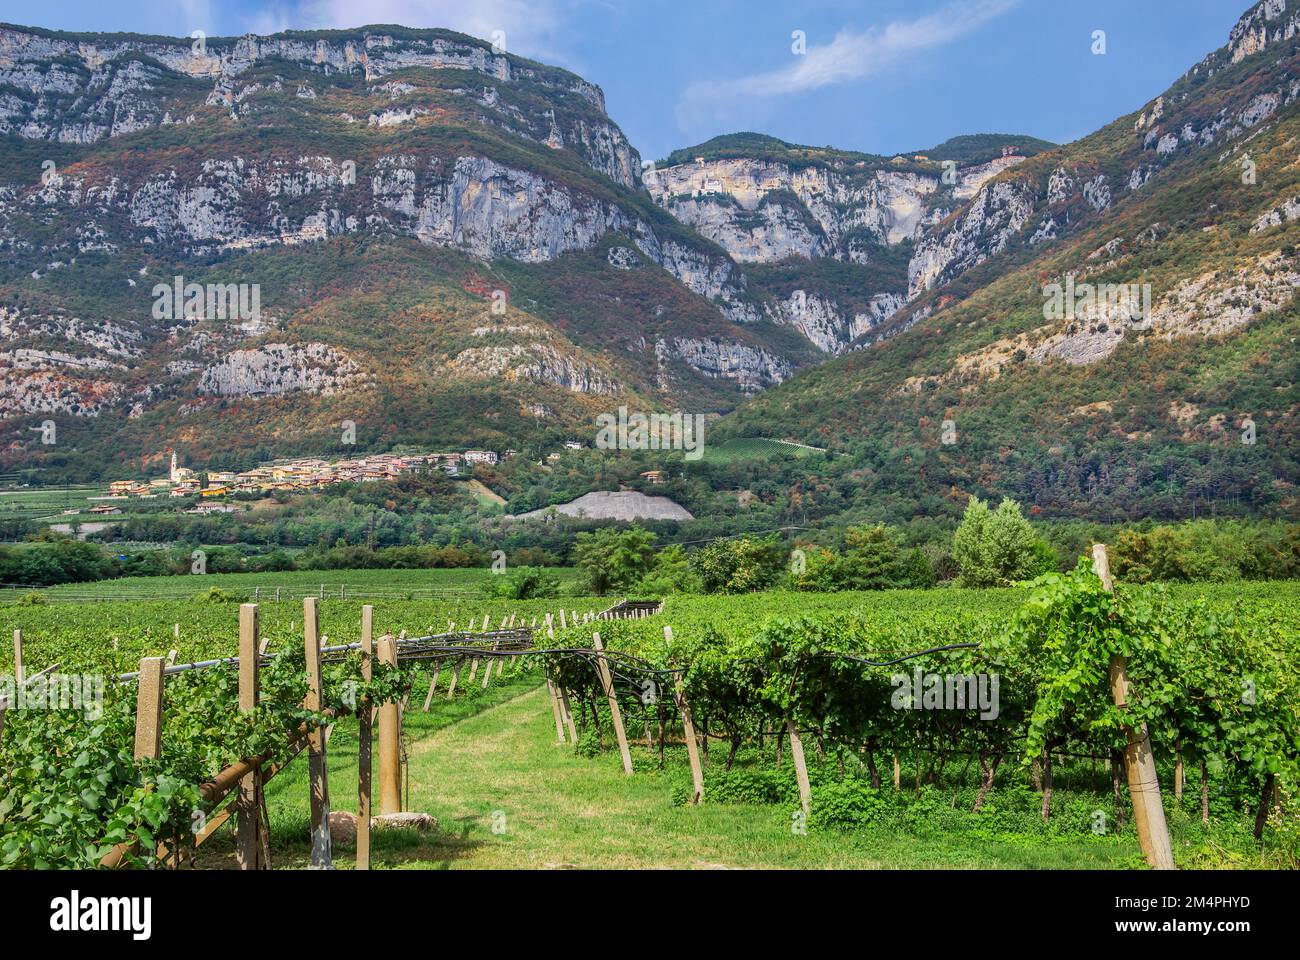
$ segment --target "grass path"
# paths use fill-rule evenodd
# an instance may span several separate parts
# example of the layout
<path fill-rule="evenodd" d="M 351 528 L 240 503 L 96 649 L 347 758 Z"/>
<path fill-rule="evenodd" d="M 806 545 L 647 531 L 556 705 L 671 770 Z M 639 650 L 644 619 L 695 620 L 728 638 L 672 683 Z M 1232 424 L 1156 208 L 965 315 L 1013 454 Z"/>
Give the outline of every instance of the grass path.
<path fill-rule="evenodd" d="M 673 788 L 686 774 L 675 757 L 662 773 L 645 747 L 633 750 L 637 774 L 626 778 L 615 751 L 592 759 L 576 756 L 571 746 L 556 745 L 553 720 L 545 689 L 522 677 L 496 692 L 502 701 L 464 719 L 438 718 L 438 711 L 409 713 L 410 808 L 435 815 L 440 828 L 425 835 L 407 831 L 375 834 L 373 865 L 376 869 L 755 868 L 1099 868 L 1124 866 L 1134 852 L 1127 843 L 1062 842 L 1038 845 L 997 842 L 952 833 L 923 838 L 897 831 L 793 832 L 788 810 L 775 806 L 705 804 L 697 808 L 673 805 Z M 305 761 L 291 780 L 268 787 L 276 867 L 303 867 L 307 863 Z M 356 809 L 356 741 L 354 728 L 337 730 L 330 742 L 330 786 L 334 809 Z M 335 863 L 344 870 L 352 867 L 353 848 L 336 844 Z"/>

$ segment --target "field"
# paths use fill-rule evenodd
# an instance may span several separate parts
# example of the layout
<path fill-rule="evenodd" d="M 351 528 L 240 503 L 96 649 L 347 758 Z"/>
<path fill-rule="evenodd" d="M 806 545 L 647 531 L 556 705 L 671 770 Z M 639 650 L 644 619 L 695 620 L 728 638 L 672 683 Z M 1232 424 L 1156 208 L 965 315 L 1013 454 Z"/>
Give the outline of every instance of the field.
<path fill-rule="evenodd" d="M 801 458 L 820 454 L 820 451 L 797 445 L 764 438 L 732 438 L 717 444 L 704 443 L 704 460 L 716 463 L 723 463 L 741 460 L 763 459 L 775 457 L 790 456 Z"/>
<path fill-rule="evenodd" d="M 1123 782 L 1112 782 L 1115 736 L 1087 681 L 1064 712 L 1042 715 L 1057 664 L 1017 632 L 1050 595 L 1019 588 L 822 594 L 770 593 L 738 597 L 672 596 L 658 615 L 558 630 L 555 648 L 588 647 L 597 627 L 608 650 L 637 655 L 616 669 L 635 774 L 623 775 L 611 720 L 587 660 L 552 653 L 544 661 L 571 696 L 579 741 L 559 746 L 539 656 L 523 661 L 486 687 L 465 681 L 448 700 L 446 671 L 428 712 L 421 708 L 431 674 L 426 661 L 402 677 L 411 698 L 404 722 L 409 807 L 435 816 L 437 830 L 376 835 L 375 867 L 888 867 L 1125 868 L 1142 866 Z M 1215 868 L 1295 866 L 1296 653 L 1300 646 L 1300 588 L 1288 584 L 1238 584 L 1138 591 L 1133 597 L 1173 654 L 1163 658 L 1133 629 L 1134 686 L 1164 691 L 1147 710 L 1178 865 Z M 91 861 L 106 848 L 94 837 L 130 835 L 130 822 L 147 822 L 130 753 L 133 687 L 109 688 L 104 718 L 91 730 L 75 715 L 12 712 L 0 746 L 0 763 L 21 774 L 0 798 L 0 863 L 29 866 Z M 5 630 L 22 629 L 27 674 L 59 661 L 61 671 L 130 671 L 141 656 L 177 651 L 177 663 L 236 653 L 236 605 L 192 600 L 192 578 L 151 579 L 187 598 L 0 606 Z M 194 672 L 168 681 L 163 762 L 151 791 L 175 806 L 150 831 L 186 817 L 196 800 L 186 790 L 257 746 L 286 744 L 285 731 L 299 723 L 302 602 L 261 603 L 261 633 L 278 659 L 264 673 L 262 728 L 253 731 L 233 714 L 233 669 Z M 916 660 L 928 669 L 965 673 L 996 667 L 1003 675 L 1000 721 L 982 725 L 960 712 L 888 709 L 891 672 L 841 658 L 840 650 L 873 657 L 959 642 L 981 644 Z M 485 600 L 468 594 L 434 599 L 376 598 L 375 631 L 423 635 L 491 615 L 494 626 L 512 614 L 520 624 L 564 610 L 585 615 L 608 607 L 611 598 L 516 601 Z M 307 764 L 299 759 L 266 788 L 274 866 L 304 866 L 309 853 Z M 704 803 L 690 806 L 691 773 L 670 698 L 647 699 L 634 663 L 686 666 L 684 687 L 704 739 Z M 346 716 L 335 723 L 329 749 L 333 810 L 356 809 L 357 724 Z M 356 640 L 362 600 L 339 599 L 328 583 L 319 618 L 325 645 Z M 407 589 L 417 574 L 472 590 L 484 571 L 346 571 L 333 581 L 378 587 L 400 575 Z M 806 745 L 812 814 L 800 816 L 801 792 L 778 718 L 793 717 Z M 199 866 L 230 865 L 234 841 L 226 828 L 198 852 Z M 355 676 L 346 662 L 326 676 L 327 701 L 336 705 Z M 1221 692 L 1205 701 L 1201 668 L 1225 674 Z M 203 585 L 247 591 L 247 575 L 203 578 Z M 310 595 L 319 575 L 284 574 Z M 1233 707 L 1244 679 L 1253 691 L 1247 707 Z M 12 650 L 0 650 L 0 676 L 12 669 Z M 347 867 L 353 850 L 341 842 L 334 860 Z M 1262 784 L 1264 827 L 1254 837 Z M 114 809 L 117 834 L 101 826 Z"/>
<path fill-rule="evenodd" d="M 386 599 L 465 599 L 480 596 L 492 577 L 490 571 L 480 568 L 453 569 L 392 569 L 293 571 L 266 573 L 212 574 L 172 577 L 138 577 L 59 585 L 40 589 L 39 594 L 51 601 L 108 600 L 189 600 L 214 588 L 245 600 L 272 601 L 278 588 L 282 601 L 323 594 L 325 598 Z M 547 571 L 563 584 L 571 583 L 577 578 L 573 568 L 555 568 Z M 13 600 L 31 591 L 24 589 L 0 590 L 0 601 Z"/>
<path fill-rule="evenodd" d="M 96 504 L 88 498 L 104 495 L 103 486 L 89 487 L 15 489 L 0 490 L 0 522 L 22 520 L 45 519 L 57 522 L 64 521 L 82 522 L 96 520 L 86 512 Z M 82 515 L 64 518 L 61 512 L 72 509 L 80 510 Z"/>

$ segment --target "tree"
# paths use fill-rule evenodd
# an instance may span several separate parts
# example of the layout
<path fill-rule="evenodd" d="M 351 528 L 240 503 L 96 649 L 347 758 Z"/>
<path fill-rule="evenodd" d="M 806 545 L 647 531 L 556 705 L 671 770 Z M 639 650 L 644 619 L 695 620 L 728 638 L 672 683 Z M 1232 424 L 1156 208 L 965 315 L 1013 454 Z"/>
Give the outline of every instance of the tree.
<path fill-rule="evenodd" d="M 760 590 L 772 585 L 781 574 L 785 564 L 785 549 L 775 537 L 761 539 L 743 538 L 719 539 L 691 555 L 690 567 L 699 576 L 704 593 L 740 593 Z"/>
<path fill-rule="evenodd" d="M 1019 504 L 1005 497 L 996 511 L 990 511 L 986 502 L 971 496 L 960 525 L 953 538 L 953 557 L 958 567 L 961 586 L 976 587 L 1004 586 L 1031 578 L 1042 572 L 1049 556 L 1036 544 L 1037 538 L 1029 521 L 1023 517 Z"/>
<path fill-rule="evenodd" d="M 651 598 L 664 596 L 673 593 L 690 592 L 698 586 L 698 582 L 689 565 L 689 559 L 683 547 L 677 544 L 672 544 L 658 551 L 652 570 L 635 584 L 633 591 L 638 598 Z"/>
<path fill-rule="evenodd" d="M 859 590 L 886 589 L 898 586 L 902 571 L 899 544 L 885 525 L 880 524 L 870 527 L 849 527 L 844 534 L 845 549 L 840 564 L 842 572 L 840 579 L 842 588 Z"/>
<path fill-rule="evenodd" d="M 588 587 L 595 595 L 603 595 L 611 591 L 624 591 L 643 577 L 653 566 L 655 535 L 637 525 L 623 531 L 611 526 L 589 533 L 577 534 L 573 555 L 576 565 L 584 571 Z"/>

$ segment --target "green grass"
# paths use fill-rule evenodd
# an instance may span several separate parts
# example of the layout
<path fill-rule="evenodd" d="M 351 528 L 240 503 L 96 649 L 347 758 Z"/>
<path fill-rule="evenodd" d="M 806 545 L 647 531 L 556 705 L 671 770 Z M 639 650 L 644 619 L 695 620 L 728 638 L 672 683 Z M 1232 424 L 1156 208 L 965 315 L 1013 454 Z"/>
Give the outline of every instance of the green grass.
<path fill-rule="evenodd" d="M 55 522 L 86 522 L 101 519 L 86 512 L 95 504 L 88 498 L 105 495 L 103 485 L 81 487 L 12 489 L 0 490 L 0 522 L 49 518 Z M 62 510 L 75 509 L 83 512 L 77 517 L 62 517 Z"/>
<path fill-rule="evenodd" d="M 410 765 L 410 809 L 435 815 L 439 827 L 426 835 L 407 830 L 375 835 L 371 866 L 377 869 L 740 868 L 938 868 L 1109 869 L 1138 867 L 1141 858 L 1131 831 L 1110 837 L 944 829 L 946 810 L 927 815 L 933 821 L 908 828 L 892 825 L 844 831 L 814 827 L 801 835 L 792 829 L 791 809 L 782 804 L 727 804 L 679 805 L 673 800 L 686 776 L 682 748 L 670 748 L 663 771 L 646 747 L 633 744 L 635 775 L 626 778 L 614 750 L 588 759 L 557 743 L 548 697 L 533 673 L 450 705 L 439 694 L 429 715 L 418 709 L 424 690 L 415 691 L 407 718 Z M 301 757 L 267 788 L 275 867 L 302 868 L 309 860 L 306 763 Z M 332 810 L 356 810 L 356 728 L 349 722 L 335 729 L 328 748 Z M 1176 809 L 1170 819 L 1181 861 L 1195 867 L 1213 846 L 1231 861 L 1251 866 L 1239 832 L 1208 843 L 1197 825 Z M 200 861 L 207 866 L 230 866 L 232 840 L 223 831 Z M 1106 803 L 1106 799 L 1057 791 L 1060 809 Z M 354 866 L 354 847 L 335 844 L 334 863 L 345 870 Z M 993 791 L 990 802 L 997 805 L 1004 791 Z M 709 776 L 719 773 L 716 755 Z"/>
<path fill-rule="evenodd" d="M 457 568 L 452 569 L 388 569 L 297 571 L 122 578 L 85 583 L 65 584 L 44 588 L 38 591 L 49 599 L 160 599 L 187 600 L 213 587 L 252 599 L 255 589 L 260 591 L 259 600 L 273 600 L 277 586 L 284 600 L 319 594 L 323 585 L 326 599 L 348 598 L 385 597 L 402 599 L 409 593 L 413 599 L 478 597 L 489 583 L 492 573 L 485 568 Z M 576 582 L 579 575 L 575 568 L 547 568 L 564 585 Z M 0 600 L 11 599 L 25 591 L 0 591 Z"/>

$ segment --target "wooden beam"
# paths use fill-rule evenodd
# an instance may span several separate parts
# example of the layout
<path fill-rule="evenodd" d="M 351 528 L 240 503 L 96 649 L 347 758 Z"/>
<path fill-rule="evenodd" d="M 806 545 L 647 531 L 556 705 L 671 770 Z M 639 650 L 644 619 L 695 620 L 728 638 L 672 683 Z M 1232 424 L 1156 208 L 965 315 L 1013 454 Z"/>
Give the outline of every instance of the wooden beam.
<path fill-rule="evenodd" d="M 148 657 L 140 661 L 138 678 L 134 754 L 135 759 L 158 759 L 162 753 L 162 723 L 164 699 L 164 657 Z"/>
<path fill-rule="evenodd" d="M 325 736 L 322 726 L 312 722 L 309 726 L 309 762 L 312 847 L 310 861 L 311 869 L 333 869 L 329 816 L 330 810 Z M 319 713 L 323 706 L 321 667 L 318 598 L 307 596 L 304 600 L 304 647 L 309 689 L 303 705 L 307 710 Z"/>
<path fill-rule="evenodd" d="M 21 630 L 17 629 L 13 631 L 13 639 L 15 666 L 14 670 L 16 685 L 23 686 L 25 679 L 25 675 L 23 655 L 23 638 Z"/>
<path fill-rule="evenodd" d="M 241 778 L 238 795 L 233 804 L 238 815 L 236 822 L 236 862 L 240 870 L 255 870 L 266 866 L 260 862 L 261 840 L 261 772 L 255 768 Z M 239 614 L 239 670 L 238 709 L 241 714 L 254 713 L 257 707 L 259 695 L 259 613 L 257 604 L 241 604 Z"/>
<path fill-rule="evenodd" d="M 368 697 L 357 705 L 359 746 L 358 763 L 358 804 L 355 870 L 369 870 L 371 858 L 370 841 L 372 778 L 372 706 Z M 373 605 L 365 605 L 362 609 L 361 644 L 362 664 L 362 679 L 368 682 L 373 678 Z"/>
<path fill-rule="evenodd" d="M 682 677 L 678 675 L 675 680 L 675 694 L 678 708 L 682 716 L 685 738 L 692 774 L 694 794 L 692 803 L 697 804 L 702 801 L 704 793 L 704 784 L 696 732 L 691 712 L 684 693 Z"/>
<path fill-rule="evenodd" d="M 633 766 L 620 708 L 617 701 L 612 676 L 607 663 L 599 633 L 593 634 L 593 644 L 597 652 L 597 667 L 605 694 L 610 708 L 625 774 L 630 776 L 633 772 Z"/>
<path fill-rule="evenodd" d="M 557 735 L 557 744 L 562 744 L 566 742 L 565 738 L 563 713 L 555 683 L 551 679 L 548 672 L 546 682 L 551 702 Z"/>
<path fill-rule="evenodd" d="M 804 755 L 803 746 L 792 715 L 787 717 L 786 724 L 791 744 L 791 755 L 795 768 L 801 804 L 805 817 L 810 816 L 811 800 L 810 783 Z"/>
<path fill-rule="evenodd" d="M 391 700 L 380 705 L 379 716 L 380 792 L 380 815 L 402 812 L 401 794 L 400 711 L 399 703 Z M 396 643 L 389 634 L 379 640 L 378 657 L 381 662 L 394 667 L 398 664 Z"/>
<path fill-rule="evenodd" d="M 1171 843 L 1165 819 L 1157 773 L 1148 730 L 1145 722 L 1136 728 L 1126 723 L 1122 728 L 1126 739 L 1125 762 L 1139 843 L 1148 865 L 1154 869 L 1175 870 Z M 1124 716 L 1128 708 L 1129 683 L 1127 677 L 1127 661 L 1123 655 L 1117 654 L 1111 657 L 1109 668 L 1109 683 L 1114 704 Z M 1115 589 L 1109 569 L 1107 550 L 1105 544 L 1093 544 L 1093 568 L 1108 593 Z"/>
<path fill-rule="evenodd" d="M 431 704 L 436 688 L 440 673 L 441 665 L 441 661 L 435 660 L 433 672 L 431 680 L 423 707 L 423 712 L 429 712 Z"/>

